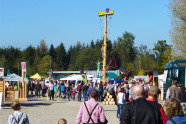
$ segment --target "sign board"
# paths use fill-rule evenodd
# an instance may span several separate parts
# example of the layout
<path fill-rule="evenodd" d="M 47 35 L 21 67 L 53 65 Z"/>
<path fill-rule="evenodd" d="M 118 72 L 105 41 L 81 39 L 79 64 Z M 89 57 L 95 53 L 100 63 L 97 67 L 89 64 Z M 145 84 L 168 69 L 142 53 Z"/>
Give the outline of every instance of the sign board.
<path fill-rule="evenodd" d="M 4 77 L 4 68 L 0 68 L 0 77 Z"/>
<path fill-rule="evenodd" d="M 153 73 L 153 77 L 158 77 L 158 71 L 154 71 Z"/>
<path fill-rule="evenodd" d="M 109 15 L 113 15 L 113 10 L 108 11 L 110 12 L 103 11 L 105 12 L 99 12 L 99 16 Z"/>
<path fill-rule="evenodd" d="M 24 72 L 26 72 L 26 62 L 21 62 L 22 70 Z"/>

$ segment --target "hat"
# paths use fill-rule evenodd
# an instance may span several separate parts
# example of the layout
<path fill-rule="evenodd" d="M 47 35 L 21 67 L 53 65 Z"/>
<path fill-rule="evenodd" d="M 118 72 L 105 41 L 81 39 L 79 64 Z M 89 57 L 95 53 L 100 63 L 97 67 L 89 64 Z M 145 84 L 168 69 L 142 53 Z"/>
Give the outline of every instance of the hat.
<path fill-rule="evenodd" d="M 149 90 L 150 91 L 155 93 L 156 94 L 160 94 L 161 93 L 160 89 L 156 86 L 151 86 Z"/>

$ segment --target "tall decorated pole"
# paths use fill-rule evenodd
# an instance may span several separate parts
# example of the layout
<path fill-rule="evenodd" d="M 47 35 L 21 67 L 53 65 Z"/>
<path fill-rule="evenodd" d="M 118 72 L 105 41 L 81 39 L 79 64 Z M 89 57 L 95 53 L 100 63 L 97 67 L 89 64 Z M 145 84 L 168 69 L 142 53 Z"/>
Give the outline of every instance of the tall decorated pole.
<path fill-rule="evenodd" d="M 113 15 L 113 10 L 110 10 L 109 8 L 105 8 L 107 9 L 103 12 L 99 12 L 99 16 L 105 16 L 105 23 L 104 32 L 104 36 L 103 51 L 103 75 L 102 79 L 103 85 L 106 81 L 106 56 L 107 42 L 107 15 Z"/>

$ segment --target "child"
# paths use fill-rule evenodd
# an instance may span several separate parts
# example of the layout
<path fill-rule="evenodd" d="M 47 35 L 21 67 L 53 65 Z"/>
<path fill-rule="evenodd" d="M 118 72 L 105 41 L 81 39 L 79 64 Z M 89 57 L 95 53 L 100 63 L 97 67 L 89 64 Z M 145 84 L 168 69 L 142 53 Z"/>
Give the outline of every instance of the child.
<path fill-rule="evenodd" d="M 12 105 L 11 103 L 12 108 L 14 111 L 14 113 L 9 116 L 8 120 L 8 124 L 15 124 L 13 123 L 22 124 L 29 124 L 29 120 L 28 119 L 27 114 L 25 114 L 20 111 L 21 107 L 21 106 L 18 100 L 16 100 L 12 101 Z"/>
<path fill-rule="evenodd" d="M 73 100 L 75 101 L 76 88 L 74 86 L 73 88 L 73 92 L 72 90 L 73 96 Z"/>
<path fill-rule="evenodd" d="M 62 118 L 62 120 L 61 118 L 58 122 L 58 124 L 67 124 L 67 121 L 66 120 Z"/>

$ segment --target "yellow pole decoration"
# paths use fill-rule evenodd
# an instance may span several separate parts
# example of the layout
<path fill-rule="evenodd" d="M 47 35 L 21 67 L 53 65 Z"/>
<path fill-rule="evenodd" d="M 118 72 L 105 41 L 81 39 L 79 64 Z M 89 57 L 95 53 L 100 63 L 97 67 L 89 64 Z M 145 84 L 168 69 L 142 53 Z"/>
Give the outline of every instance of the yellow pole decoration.
<path fill-rule="evenodd" d="M 99 16 L 105 16 L 105 23 L 104 32 L 104 36 L 103 51 L 104 54 L 103 59 L 103 74 L 102 81 L 104 85 L 106 81 L 106 56 L 107 42 L 107 15 L 113 15 L 113 10 L 111 10 L 108 8 L 106 8 L 105 12 L 99 12 Z"/>

